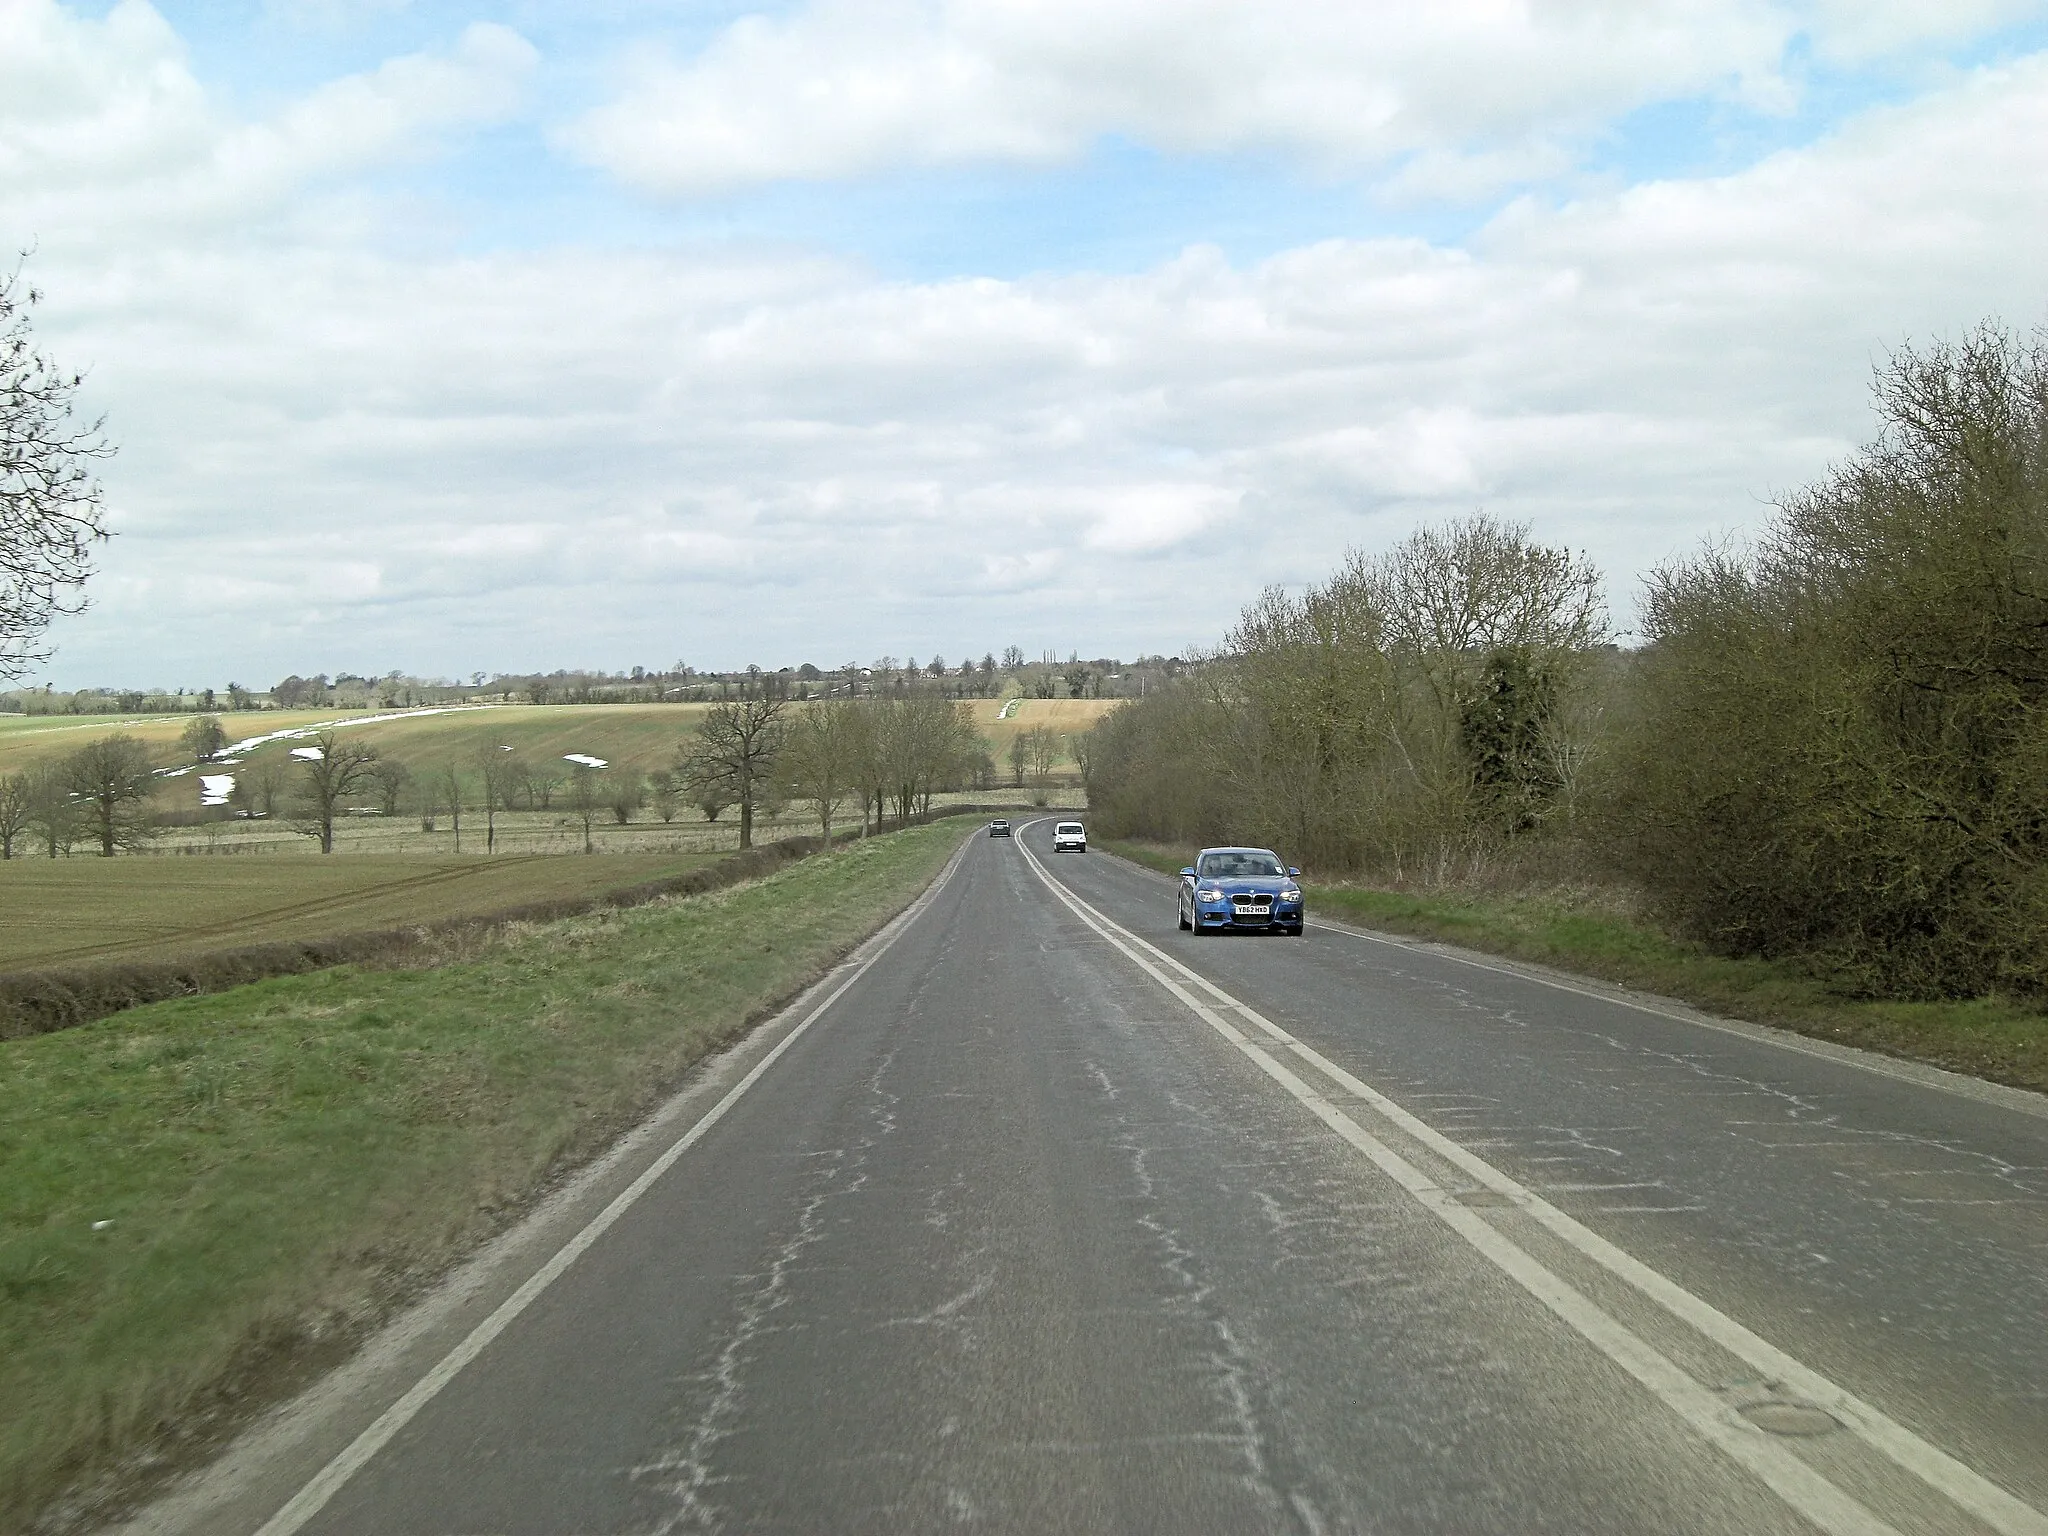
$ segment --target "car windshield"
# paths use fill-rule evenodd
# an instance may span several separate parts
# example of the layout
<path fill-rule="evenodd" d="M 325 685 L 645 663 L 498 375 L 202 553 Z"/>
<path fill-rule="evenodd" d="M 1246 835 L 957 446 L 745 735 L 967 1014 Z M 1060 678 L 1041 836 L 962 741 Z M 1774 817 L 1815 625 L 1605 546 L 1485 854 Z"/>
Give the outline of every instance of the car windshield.
<path fill-rule="evenodd" d="M 1261 851 L 1230 851 L 1205 855 L 1200 864 L 1200 875 L 1210 878 L 1235 878 L 1277 876 L 1284 873 L 1284 868 L 1273 854 Z"/>
<path fill-rule="evenodd" d="M 1081 824 L 1075 823 L 1063 823 L 1057 825 L 1056 832 L 1061 834 L 1078 833 L 1083 830 Z"/>

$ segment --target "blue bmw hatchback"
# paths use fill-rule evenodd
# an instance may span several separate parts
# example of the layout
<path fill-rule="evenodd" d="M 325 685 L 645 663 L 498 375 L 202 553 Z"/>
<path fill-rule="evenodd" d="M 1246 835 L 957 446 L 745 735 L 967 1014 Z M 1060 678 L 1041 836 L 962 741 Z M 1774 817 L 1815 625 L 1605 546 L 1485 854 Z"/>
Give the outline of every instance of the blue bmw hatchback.
<path fill-rule="evenodd" d="M 1197 934 L 1232 930 L 1279 931 L 1298 936 L 1303 933 L 1305 910 L 1298 869 L 1285 866 L 1271 850 L 1240 847 L 1202 849 L 1194 866 L 1182 869 L 1178 900 L 1179 927 Z"/>

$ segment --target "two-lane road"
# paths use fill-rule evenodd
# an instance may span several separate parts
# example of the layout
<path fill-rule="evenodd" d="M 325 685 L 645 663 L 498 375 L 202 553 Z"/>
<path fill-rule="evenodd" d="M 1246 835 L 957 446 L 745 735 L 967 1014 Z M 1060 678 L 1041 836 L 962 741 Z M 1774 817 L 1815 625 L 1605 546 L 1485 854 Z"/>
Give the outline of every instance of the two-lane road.
<path fill-rule="evenodd" d="M 2048 1531 L 2048 1118 L 2024 1096 L 1944 1087 L 1412 947 L 1317 927 L 1304 939 L 1198 938 L 1175 930 L 1171 883 L 1100 854 L 1053 856 L 1046 821 L 1011 842 L 977 837 L 911 920 L 773 1030 L 752 1074 L 451 1356 L 353 1412 L 352 1441 L 309 1483 L 303 1445 L 212 1503 L 197 1494 L 139 1528 L 322 1533 L 559 1533 L 778 1530 L 1593 1532 Z"/>

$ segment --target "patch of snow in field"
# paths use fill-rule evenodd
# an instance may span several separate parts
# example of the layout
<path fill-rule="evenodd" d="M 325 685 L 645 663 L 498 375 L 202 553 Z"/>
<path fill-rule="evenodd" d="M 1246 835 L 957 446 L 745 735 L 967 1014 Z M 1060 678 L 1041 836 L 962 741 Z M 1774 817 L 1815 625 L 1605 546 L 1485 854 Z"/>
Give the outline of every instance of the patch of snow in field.
<path fill-rule="evenodd" d="M 157 776 L 171 778 L 185 776 L 193 771 L 192 767 L 188 766 L 157 771 Z"/>
<path fill-rule="evenodd" d="M 311 761 L 317 761 L 322 759 L 324 755 L 323 751 L 319 746 L 296 747 L 290 750 L 290 756 Z"/>
<path fill-rule="evenodd" d="M 236 777 L 231 774 L 201 775 L 201 806 L 218 806 L 227 804 L 236 782 Z"/>
<path fill-rule="evenodd" d="M 437 706 L 342 719 L 274 731 L 235 742 L 223 749 L 224 754 L 238 756 L 271 741 L 300 738 L 326 731 L 440 714 L 503 707 L 487 704 Z"/>
<path fill-rule="evenodd" d="M 580 753 L 564 754 L 565 760 L 600 769 L 608 766 L 607 760 Z"/>

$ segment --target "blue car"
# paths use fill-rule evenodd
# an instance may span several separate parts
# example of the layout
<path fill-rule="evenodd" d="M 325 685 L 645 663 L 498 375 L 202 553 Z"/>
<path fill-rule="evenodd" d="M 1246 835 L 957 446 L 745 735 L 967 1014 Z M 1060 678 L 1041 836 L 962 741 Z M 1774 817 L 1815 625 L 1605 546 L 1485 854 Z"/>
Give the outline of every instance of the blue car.
<path fill-rule="evenodd" d="M 1182 869 L 1178 900 L 1179 927 L 1197 935 L 1222 931 L 1276 931 L 1298 936 L 1303 933 L 1305 910 L 1298 869 L 1284 865 L 1271 850 L 1241 847 L 1202 849 L 1194 866 Z"/>

